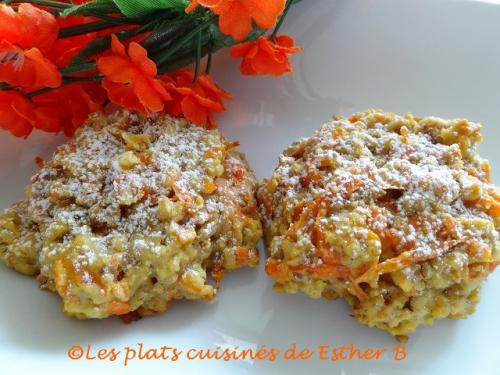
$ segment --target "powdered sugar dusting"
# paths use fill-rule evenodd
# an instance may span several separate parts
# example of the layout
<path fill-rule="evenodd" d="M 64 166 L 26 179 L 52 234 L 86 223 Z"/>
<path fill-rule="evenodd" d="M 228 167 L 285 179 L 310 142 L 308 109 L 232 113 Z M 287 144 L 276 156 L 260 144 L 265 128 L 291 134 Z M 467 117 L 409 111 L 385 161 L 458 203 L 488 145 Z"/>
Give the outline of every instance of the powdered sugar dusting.
<path fill-rule="evenodd" d="M 70 142 L 59 147 L 52 160 L 45 163 L 28 188 L 27 213 L 29 222 L 40 234 L 38 252 L 42 282 L 65 298 L 65 306 L 72 313 L 96 316 L 108 316 L 107 304 L 116 299 L 127 300 L 137 293 L 134 310 L 143 303 L 153 282 L 157 289 L 149 298 L 158 298 L 157 294 L 173 293 L 178 298 L 211 298 L 215 292 L 212 286 L 204 285 L 207 280 L 205 269 L 215 269 L 219 274 L 246 265 L 254 265 L 257 260 L 255 245 L 261 234 L 254 193 L 256 181 L 243 156 L 234 150 L 235 144 L 229 142 L 216 131 L 209 131 L 167 116 L 142 117 L 126 112 L 120 112 L 112 116 L 93 115 L 87 126 L 80 129 Z M 184 288 L 172 286 L 181 277 L 186 277 L 190 285 L 196 281 L 197 285 Z M 246 262 L 236 262 L 234 252 L 246 248 Z M 98 309 L 91 308 L 87 306 L 99 305 Z M 183 276 L 187 269 L 190 276 Z"/>
<path fill-rule="evenodd" d="M 494 226 L 489 226 L 487 231 L 467 231 L 456 217 L 472 217 L 492 222 L 487 209 L 473 203 L 488 182 L 486 162 L 477 156 L 474 145 L 480 140 L 479 125 L 462 120 L 445 121 L 431 117 L 423 119 L 369 111 L 346 119 L 340 119 L 326 124 L 310 138 L 298 140 L 279 157 L 279 164 L 272 177 L 260 190 L 261 209 L 268 227 L 280 221 L 293 225 L 304 206 L 316 202 L 328 212 L 319 222 L 314 215 L 298 229 L 297 242 L 312 241 L 311 228 L 319 226 L 332 235 L 328 238 L 335 252 L 335 244 L 351 238 L 357 241 L 354 252 L 342 258 L 345 265 L 356 266 L 369 262 L 377 255 L 365 256 L 369 230 L 375 232 L 388 250 L 381 253 L 380 259 L 393 257 L 405 251 L 411 251 L 423 258 L 466 247 L 464 236 L 471 237 L 491 248 L 496 248 L 498 235 Z M 313 242 L 308 243 L 300 261 L 306 264 L 320 264 Z M 279 255 L 281 250 L 276 236 L 271 246 L 271 254 Z M 394 243 L 388 246 L 389 237 Z M 281 238 L 287 238 L 289 230 Z"/>

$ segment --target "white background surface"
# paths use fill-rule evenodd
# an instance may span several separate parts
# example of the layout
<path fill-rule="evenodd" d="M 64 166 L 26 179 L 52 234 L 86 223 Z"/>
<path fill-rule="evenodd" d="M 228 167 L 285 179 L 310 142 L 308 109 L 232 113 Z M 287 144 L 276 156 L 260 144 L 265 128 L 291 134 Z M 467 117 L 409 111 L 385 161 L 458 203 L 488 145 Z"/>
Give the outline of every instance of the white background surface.
<path fill-rule="evenodd" d="M 259 178 L 270 175 L 281 150 L 298 137 L 309 135 L 333 114 L 347 114 L 370 107 L 393 111 L 445 117 L 465 117 L 484 124 L 484 142 L 480 148 L 482 155 L 492 161 L 494 182 L 500 182 L 500 6 L 493 1 L 407 0 L 305 0 L 292 10 L 284 31 L 293 34 L 306 50 L 294 58 L 295 75 L 282 78 L 250 78 L 239 75 L 237 62 L 221 55 L 216 60 L 214 75 L 219 84 L 234 95 L 228 112 L 218 118 L 221 129 L 230 139 L 237 139 Z M 47 292 L 40 292 L 34 280 L 14 273 L 1 265 L 0 270 L 0 374 L 35 373 L 39 375 L 68 372 L 72 374 L 127 373 L 169 374 L 176 373 L 269 373 L 390 374 L 500 374 L 499 342 L 500 326 L 500 271 L 492 275 L 484 287 L 477 313 L 465 321 L 443 320 L 431 327 L 421 327 L 407 343 L 408 359 L 395 363 L 390 355 L 378 361 L 349 361 L 337 362 L 251 361 L 227 363 L 214 361 L 134 361 L 124 368 L 120 359 L 113 363 L 98 361 L 70 361 L 65 354 L 70 346 L 92 344 L 94 353 L 102 347 L 122 349 L 142 342 L 146 348 L 164 346 L 214 348 L 218 345 L 254 348 L 262 345 L 286 349 L 291 342 L 314 349 L 321 344 L 336 346 L 352 343 L 363 349 L 385 347 L 391 349 L 396 342 L 384 332 L 359 325 L 350 315 L 346 302 L 312 300 L 303 295 L 282 295 L 271 292 L 271 282 L 261 269 L 237 271 L 224 279 L 218 299 L 212 303 L 179 301 L 165 314 L 126 326 L 116 319 L 80 322 L 66 317 L 59 310 L 57 297 Z M 25 141 L 0 133 L 0 209 L 23 197 L 22 189 L 35 169 L 33 159 L 37 155 L 49 155 L 62 138 L 44 134 L 35 134 Z"/>

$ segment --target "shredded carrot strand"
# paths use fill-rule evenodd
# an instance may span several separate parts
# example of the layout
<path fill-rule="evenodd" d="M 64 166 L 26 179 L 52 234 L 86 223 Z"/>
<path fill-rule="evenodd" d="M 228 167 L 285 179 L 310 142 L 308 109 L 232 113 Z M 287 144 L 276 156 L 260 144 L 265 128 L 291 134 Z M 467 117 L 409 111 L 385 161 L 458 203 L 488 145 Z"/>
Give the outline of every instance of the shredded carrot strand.
<path fill-rule="evenodd" d="M 107 310 L 108 314 L 117 315 L 123 315 L 128 313 L 131 311 L 131 307 L 129 303 L 118 301 L 113 301 L 108 305 Z"/>

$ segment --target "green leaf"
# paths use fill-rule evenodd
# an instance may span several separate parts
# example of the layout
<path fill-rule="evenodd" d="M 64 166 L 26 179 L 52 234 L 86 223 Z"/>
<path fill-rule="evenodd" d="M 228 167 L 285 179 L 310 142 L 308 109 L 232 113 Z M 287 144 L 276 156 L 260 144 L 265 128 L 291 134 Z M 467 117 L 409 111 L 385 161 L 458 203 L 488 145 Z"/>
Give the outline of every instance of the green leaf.
<path fill-rule="evenodd" d="M 110 13 L 119 12 L 119 10 L 117 6 L 113 0 L 93 0 L 93 1 L 73 6 L 64 10 L 61 14 L 62 16 L 75 15 L 91 15 L 95 13 L 106 14 Z"/>
<path fill-rule="evenodd" d="M 141 44 L 143 47 L 149 50 L 160 49 L 165 48 L 173 43 L 178 37 L 183 35 L 186 31 L 190 29 L 195 26 L 190 22 L 185 21 L 179 21 L 167 23 L 157 26 L 150 34 Z"/>
<path fill-rule="evenodd" d="M 160 65 L 166 62 L 172 56 L 178 51 L 191 43 L 193 38 L 197 36 L 199 32 L 201 32 L 210 26 L 214 21 L 215 17 L 213 16 L 207 19 L 203 22 L 197 25 L 196 27 L 192 28 L 190 32 L 183 36 L 177 41 L 175 45 L 172 46 L 164 51 L 160 52 L 156 58 L 155 62 Z"/>
<path fill-rule="evenodd" d="M 106 35 L 92 41 L 88 44 L 70 61 L 69 66 L 70 67 L 82 64 L 90 57 L 107 49 L 110 48 L 111 42 L 111 35 Z M 123 31 L 116 33 L 118 39 L 122 41 L 132 37 L 150 29 L 152 26 L 151 22 L 138 28 L 129 30 Z"/>
<path fill-rule="evenodd" d="M 186 7 L 189 2 L 186 0 L 113 0 L 122 13 L 123 14 L 128 17 L 139 17 L 153 12 L 157 10 L 177 8 L 182 9 Z"/>
<path fill-rule="evenodd" d="M 81 50 L 77 55 L 73 57 L 69 64 L 69 67 L 76 66 L 82 64 L 91 56 L 101 52 L 109 48 L 111 44 L 111 38 L 110 34 L 105 36 L 101 37 L 94 40 L 88 44 L 83 48 Z"/>

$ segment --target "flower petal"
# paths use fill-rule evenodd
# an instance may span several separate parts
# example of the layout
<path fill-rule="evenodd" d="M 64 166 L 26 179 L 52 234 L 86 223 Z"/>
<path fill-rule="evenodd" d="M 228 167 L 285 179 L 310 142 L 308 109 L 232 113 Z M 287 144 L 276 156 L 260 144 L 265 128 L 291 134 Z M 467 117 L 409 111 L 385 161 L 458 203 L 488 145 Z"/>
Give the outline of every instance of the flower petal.
<path fill-rule="evenodd" d="M 248 6 L 249 11 L 251 16 L 259 27 L 266 29 L 272 28 L 276 23 L 278 18 L 283 12 L 286 4 L 286 0 L 247 0 Z"/>
<path fill-rule="evenodd" d="M 34 48 L 24 51 L 11 44 L 10 42 L 4 40 L 0 42 L 0 51 L 9 52 L 17 54 L 16 60 L 22 59 L 19 65 L 14 61 L 6 63 L 0 64 L 0 82 L 4 82 L 14 86 L 20 87 L 27 91 L 32 91 L 47 87 L 57 87 L 61 85 L 62 79 L 61 75 L 54 64 L 42 55 L 38 48 Z"/>
<path fill-rule="evenodd" d="M 294 53 L 301 51 L 301 48 L 294 45 L 293 39 L 286 35 L 276 36 L 275 43 L 262 36 L 255 41 L 246 43 L 241 48 L 236 50 L 232 55 L 234 57 L 243 57 L 240 67 L 241 74 L 250 75 L 264 74 L 276 76 L 291 72 L 292 68 L 289 60 L 289 56 Z"/>
<path fill-rule="evenodd" d="M 133 84 L 133 91 L 143 106 L 146 108 L 147 112 L 159 112 L 163 110 L 164 106 L 164 100 L 162 96 L 156 89 L 152 87 L 152 84 L 146 80 L 138 79 Z M 165 88 L 161 87 L 165 94 L 166 94 Z"/>
<path fill-rule="evenodd" d="M 172 95 L 172 100 L 166 104 L 165 111 L 170 114 L 175 116 L 182 115 L 190 121 L 198 125 L 210 128 L 215 127 L 215 122 L 212 115 L 213 112 L 221 112 L 225 110 L 223 99 L 232 99 L 231 95 L 218 87 L 209 75 L 205 74 L 200 74 L 196 82 L 193 84 L 194 72 L 187 69 L 180 69 L 167 75 L 160 77 L 164 86 Z"/>
<path fill-rule="evenodd" d="M 4 90 L 0 90 L 0 128 L 8 131 L 18 137 L 27 137 L 31 132 L 33 128 L 34 118 L 34 111 L 32 103 L 26 98 L 18 92 L 10 90 L 8 91 Z"/>
<path fill-rule="evenodd" d="M 112 50 L 114 54 L 124 56 L 126 56 L 125 46 L 121 43 L 117 36 L 113 34 L 112 36 L 111 34 L 111 50 Z"/>
<path fill-rule="evenodd" d="M 104 74 L 108 78 L 114 82 L 121 83 L 131 83 L 137 74 L 137 68 L 132 64 L 128 58 L 117 55 L 112 56 L 106 56 L 102 57 L 97 60 L 97 66 L 100 72 Z"/>
<path fill-rule="evenodd" d="M 243 40 L 252 30 L 252 20 L 247 8 L 242 1 L 236 0 L 231 5 L 227 11 L 219 14 L 219 27 L 221 32 L 232 37 L 237 41 Z"/>
<path fill-rule="evenodd" d="M 141 46 L 135 42 L 130 43 L 127 56 L 123 45 L 114 34 L 112 37 L 112 53 L 102 57 L 97 60 L 98 69 L 106 76 L 103 82 L 103 88 L 107 91 L 111 101 L 127 108 L 136 110 L 145 114 L 149 113 L 162 111 L 164 107 L 165 101 L 171 100 L 170 96 L 162 83 L 156 78 L 157 70 L 155 63 L 147 57 L 147 51 Z"/>
<path fill-rule="evenodd" d="M 253 42 L 246 42 L 233 46 L 230 51 L 230 56 L 234 58 L 237 58 L 245 56 L 249 51 L 253 48 L 254 44 Z"/>
<path fill-rule="evenodd" d="M 27 49 L 35 47 L 45 52 L 51 47 L 57 38 L 58 32 L 58 27 L 55 17 L 50 13 L 34 6 L 28 3 L 20 3 L 16 12 L 9 6 L 0 3 L 0 34 L 3 40 L 9 41 L 25 49 Z"/>
<path fill-rule="evenodd" d="M 155 63 L 151 60 L 148 57 L 146 49 L 137 43 L 133 41 L 129 46 L 128 50 L 131 61 L 137 65 L 142 72 L 151 77 L 157 76 L 157 68 Z"/>
<path fill-rule="evenodd" d="M 114 103 L 131 110 L 135 110 L 141 113 L 146 113 L 148 112 L 144 106 L 139 100 L 133 91 L 132 85 L 128 85 L 117 83 L 115 83 L 110 80 L 105 78 L 102 83 L 103 88 L 107 91 L 109 99 Z"/>
<path fill-rule="evenodd" d="M 100 95 L 94 95 L 91 97 L 88 91 L 94 92 L 95 84 L 89 83 L 73 83 L 73 84 L 56 89 L 36 96 L 32 99 L 35 106 L 35 128 L 49 132 L 58 132 L 62 131 L 69 136 L 86 121 L 90 113 L 96 112 L 101 109 L 101 99 L 95 99 Z"/>
<path fill-rule="evenodd" d="M 196 101 L 193 96 L 187 96 L 182 100 L 181 105 L 182 110 L 184 115 L 187 119 L 195 124 L 200 125 L 205 125 L 207 122 L 207 110 Z"/>

